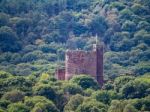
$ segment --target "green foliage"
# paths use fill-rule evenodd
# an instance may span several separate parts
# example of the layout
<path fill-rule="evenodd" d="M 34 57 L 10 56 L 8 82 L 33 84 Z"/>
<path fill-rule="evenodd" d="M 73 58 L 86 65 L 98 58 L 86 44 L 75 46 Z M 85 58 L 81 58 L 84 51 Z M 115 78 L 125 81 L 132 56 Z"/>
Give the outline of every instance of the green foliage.
<path fill-rule="evenodd" d="M 51 101 L 51 104 L 50 102 L 46 103 L 39 103 L 41 102 L 37 103 L 31 111 L 32 112 L 37 112 L 42 111 L 47 112 L 51 111 L 52 112 L 59 112 Z"/>
<path fill-rule="evenodd" d="M 149 111 L 150 109 L 149 105 L 150 103 L 150 96 L 147 96 L 147 97 L 139 99 L 135 99 L 131 100 L 132 105 L 138 110 L 145 111 Z"/>
<path fill-rule="evenodd" d="M 32 89 L 32 82 L 29 80 L 23 77 L 19 76 L 17 77 L 12 77 L 2 80 L 0 80 L 0 88 L 1 86 L 0 90 L 0 94 L 3 95 L 4 93 L 15 89 L 16 91 L 16 89 L 24 92 L 30 93 Z"/>
<path fill-rule="evenodd" d="M 0 71 L 0 79 L 5 79 L 11 77 L 13 76 L 9 73 L 4 71 Z"/>
<path fill-rule="evenodd" d="M 90 96 L 96 91 L 94 90 L 89 88 L 85 90 L 84 91 L 84 96 Z"/>
<path fill-rule="evenodd" d="M 40 77 L 40 81 L 44 80 L 48 80 L 50 78 L 49 74 L 45 73 L 42 73 Z"/>
<path fill-rule="evenodd" d="M 17 111 L 22 112 L 30 112 L 28 107 L 25 105 L 19 102 L 20 103 L 13 103 L 8 106 L 8 112 L 19 112 Z"/>
<path fill-rule="evenodd" d="M 134 22 L 130 21 L 126 21 L 122 26 L 122 29 L 125 31 L 132 32 L 136 30 L 136 24 Z"/>
<path fill-rule="evenodd" d="M 134 13 L 138 15 L 144 15 L 148 14 L 148 10 L 140 4 L 134 4 L 131 8 Z"/>
<path fill-rule="evenodd" d="M 31 24 L 31 20 L 29 19 L 21 19 L 16 23 L 17 33 L 18 35 L 22 35 L 20 34 L 26 35 L 28 29 Z"/>
<path fill-rule="evenodd" d="M 42 96 L 35 96 L 33 97 L 26 97 L 24 103 L 25 101 L 25 106 L 26 104 L 29 108 L 30 106 L 30 108 L 32 112 L 45 111 L 59 112 L 55 105 L 54 105 L 52 101 L 49 100 Z"/>
<path fill-rule="evenodd" d="M 108 110 L 108 112 L 129 112 L 129 111 L 133 112 L 144 111 L 142 110 L 147 111 L 149 111 L 149 104 L 150 104 L 149 100 L 149 96 L 144 98 L 139 99 L 135 99 L 125 100 L 114 100 L 112 101 L 110 106 Z"/>
<path fill-rule="evenodd" d="M 0 108 L 0 112 L 4 112 L 6 111 Z"/>
<path fill-rule="evenodd" d="M 24 63 L 25 62 L 29 62 L 37 60 L 42 54 L 42 52 L 40 51 L 33 51 L 35 52 L 28 53 L 24 55 L 22 59 Z"/>
<path fill-rule="evenodd" d="M 90 76 L 86 75 L 80 75 L 78 76 L 74 76 L 70 81 L 70 82 L 75 83 L 82 87 L 84 89 L 90 88 L 94 89 L 98 89 L 98 84 L 95 80 L 95 79 Z"/>
<path fill-rule="evenodd" d="M 97 16 L 93 18 L 89 24 L 90 30 L 93 32 L 91 33 L 102 35 L 107 29 L 107 24 L 104 18 L 100 16 Z"/>
<path fill-rule="evenodd" d="M 96 100 L 105 104 L 110 104 L 111 100 L 117 98 L 117 96 L 115 92 L 113 91 L 99 90 L 101 91 L 97 91 L 92 94 L 92 97 L 96 99 Z"/>
<path fill-rule="evenodd" d="M 143 79 L 136 79 L 138 80 L 134 79 L 136 80 L 130 81 L 122 87 L 120 91 L 122 95 L 126 98 L 139 98 L 143 97 L 147 95 L 147 92 L 150 87 L 150 80 L 148 80 L 148 82 Z"/>
<path fill-rule="evenodd" d="M 77 108 L 76 112 L 93 112 L 91 111 L 96 112 L 107 112 L 107 109 L 105 105 L 104 104 L 97 101 L 93 99 L 90 99 L 86 98 L 88 99 L 84 100 L 82 104 Z"/>
<path fill-rule="evenodd" d="M 32 74 L 33 71 L 36 74 L 40 74 L 43 72 L 48 72 L 52 69 L 56 69 L 43 63 L 52 63 L 58 61 L 64 61 L 65 57 L 65 49 L 76 49 L 91 50 L 93 42 L 93 36 L 97 34 L 99 40 L 103 41 L 105 46 L 106 52 L 113 52 L 119 54 L 114 57 L 110 57 L 110 60 L 106 63 L 104 63 L 105 68 L 104 71 L 108 78 L 112 76 L 118 76 L 123 73 L 131 72 L 138 75 L 139 71 L 141 75 L 142 75 L 150 70 L 146 67 L 138 69 L 136 65 L 144 61 L 144 63 L 148 60 L 149 52 L 149 47 L 150 17 L 149 19 L 150 2 L 147 0 L 122 0 L 124 1 L 108 0 L 105 1 L 101 0 L 54 0 L 56 1 L 48 0 L 42 0 L 32 1 L 28 0 L 24 1 L 12 0 L 13 1 L 7 0 L 6 1 L 2 0 L 0 3 L 0 41 L 0 51 L 1 53 L 0 58 L 0 62 L 3 62 L 0 66 L 0 70 L 6 70 L 11 73 L 15 75 L 27 75 Z M 30 68 L 18 69 L 20 66 L 20 64 L 31 64 Z M 146 44 L 147 47 L 139 48 L 140 44 Z M 6 58 L 7 56 L 8 53 L 10 58 Z M 11 54 L 7 52 L 12 52 Z"/>
<path fill-rule="evenodd" d="M 115 1 L 117 2 L 111 2 L 113 3 L 109 6 L 112 8 L 117 8 L 119 11 L 125 8 L 125 5 L 123 3 L 119 2 Z"/>
<path fill-rule="evenodd" d="M 11 105 L 11 102 L 10 101 L 1 99 L 0 102 L 0 109 L 5 109 L 5 111 L 10 103 Z"/>
<path fill-rule="evenodd" d="M 131 15 L 133 15 L 133 12 L 129 9 L 123 9 L 120 13 L 121 18 L 127 19 L 127 20 L 131 18 Z"/>
<path fill-rule="evenodd" d="M 139 111 L 135 109 L 132 105 L 128 104 L 129 105 L 126 105 L 123 111 L 124 112 L 137 112 Z"/>
<path fill-rule="evenodd" d="M 127 112 L 150 111 L 150 97 L 149 99 L 150 91 L 150 86 L 149 75 L 150 69 L 149 64 L 150 22 L 149 12 L 150 8 L 150 0 L 31 0 L 0 0 L 0 99 L 0 111 L 5 112 L 57 112 L 61 111 L 70 112 L 107 112 Z M 74 49 L 91 50 L 92 46 L 95 42 L 93 36 L 98 35 L 98 39 L 104 43 L 104 78 L 109 81 L 104 85 L 103 90 L 98 90 L 98 84 L 94 79 L 86 75 L 73 77 L 70 81 L 58 81 L 53 77 L 58 63 L 60 67 L 64 67 L 65 51 L 67 49 Z M 119 76 L 123 74 L 135 75 L 135 77 L 131 76 Z"/>
<path fill-rule="evenodd" d="M 8 24 L 9 20 L 9 16 L 8 15 L 4 13 L 0 13 L 0 26 L 6 26 Z"/>
<path fill-rule="evenodd" d="M 33 92 L 35 95 L 44 96 L 49 99 L 52 100 L 54 100 L 56 96 L 56 92 L 55 91 L 51 86 L 47 85 L 41 85 L 33 87 Z"/>
<path fill-rule="evenodd" d="M 79 106 L 81 105 L 84 99 L 84 97 L 78 94 L 73 96 L 72 96 L 68 102 L 65 106 L 64 108 L 64 112 L 68 112 L 75 111 L 78 107 Z"/>
<path fill-rule="evenodd" d="M 114 84 L 116 92 L 119 92 L 120 88 L 122 88 L 122 86 L 123 86 L 129 82 L 131 79 L 131 81 L 135 79 L 134 78 L 133 76 L 123 76 L 116 78 L 114 82 Z"/>
<path fill-rule="evenodd" d="M 66 84 L 65 83 L 63 89 L 64 93 L 68 93 L 73 95 L 78 94 L 82 94 L 83 93 L 82 89 L 79 85 L 70 83 Z"/>
<path fill-rule="evenodd" d="M 130 110 L 131 112 L 144 111 L 148 111 L 150 110 L 149 106 L 150 102 L 149 103 L 150 83 L 149 76 L 150 75 L 146 74 L 143 76 L 139 77 L 125 76 L 119 77 L 115 79 L 114 84 L 118 84 L 118 90 L 119 88 L 118 95 L 113 89 L 109 90 L 99 90 L 95 91 L 91 86 L 85 89 L 80 87 L 75 81 L 79 81 L 77 80 L 63 81 L 51 80 L 49 74 L 44 73 L 40 76 L 37 76 L 38 81 L 37 79 L 33 81 L 34 85 L 30 85 L 29 80 L 33 80 L 31 78 L 27 77 L 27 79 L 23 79 L 23 77 L 19 76 L 13 76 L 13 77 L 8 73 L 10 77 L 6 77 L 1 80 L 2 85 L 4 83 L 9 83 L 4 81 L 10 80 L 9 81 L 10 88 L 6 87 L 6 86 L 0 89 L 3 89 L 3 95 L 0 102 L 0 107 L 3 111 L 8 110 L 8 112 L 15 112 L 19 111 L 24 112 L 30 112 L 28 111 L 35 112 L 42 111 L 46 112 L 47 111 L 58 112 L 60 111 L 69 112 L 73 111 L 78 112 L 92 112 L 90 111 L 99 112 L 106 112 L 108 108 L 108 112 L 127 112 Z M 93 80 L 94 79 L 86 75 L 81 75 L 80 77 L 78 76 L 80 80 L 83 79 L 89 79 L 89 78 Z M 32 92 L 29 88 L 25 87 L 28 86 L 32 87 L 33 91 Z M 14 90 L 12 89 L 15 87 L 19 89 L 19 90 Z M 24 92 L 18 91 L 21 90 L 24 90 Z M 5 73 L 7 72 L 3 72 L 1 73 Z M 87 80 L 90 81 L 92 80 Z M 121 100 L 116 100 L 119 99 Z"/>
<path fill-rule="evenodd" d="M 17 40 L 18 38 L 15 33 L 12 29 L 13 28 L 11 28 L 7 26 L 4 26 L 0 27 L 0 46 L 1 46 L 0 50 L 6 52 L 6 51 L 10 51 L 14 52 L 20 50 L 21 48 Z"/>
<path fill-rule="evenodd" d="M 148 44 L 149 42 L 149 40 L 150 36 L 149 38 L 150 35 L 147 31 L 143 30 L 138 30 L 140 31 L 136 32 L 134 36 L 136 41 L 138 40 L 139 41 L 140 40 L 144 43 Z"/>
<path fill-rule="evenodd" d="M 108 82 L 104 84 L 103 88 L 107 90 L 113 90 L 114 88 L 113 82 L 109 81 Z"/>
<path fill-rule="evenodd" d="M 128 103 L 125 101 L 113 100 L 111 103 L 111 105 L 108 110 L 108 112 L 123 112 L 124 109 L 126 104 Z"/>
<path fill-rule="evenodd" d="M 24 94 L 23 92 L 15 90 L 13 90 L 13 91 L 5 93 L 2 97 L 2 99 L 3 99 L 13 102 L 18 102 L 23 100 L 25 95 Z"/>

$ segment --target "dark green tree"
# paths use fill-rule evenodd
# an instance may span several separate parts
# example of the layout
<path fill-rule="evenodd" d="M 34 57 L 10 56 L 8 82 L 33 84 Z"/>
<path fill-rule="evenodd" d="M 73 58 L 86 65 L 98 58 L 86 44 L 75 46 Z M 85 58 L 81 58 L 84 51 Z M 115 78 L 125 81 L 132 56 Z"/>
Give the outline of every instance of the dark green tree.
<path fill-rule="evenodd" d="M 78 94 L 73 96 L 72 96 L 68 102 L 65 106 L 64 108 L 64 112 L 68 112 L 75 111 L 78 107 L 79 106 L 81 105 L 84 99 L 84 97 Z"/>
<path fill-rule="evenodd" d="M 99 85 L 98 87 L 98 84 L 95 79 L 88 75 L 76 75 L 78 76 L 74 76 L 70 81 L 70 82 L 75 83 L 79 85 L 84 89 L 90 88 L 94 89 L 98 89 Z"/>
<path fill-rule="evenodd" d="M 35 86 L 33 89 L 33 93 L 36 95 L 44 96 L 49 99 L 52 100 L 54 100 L 56 97 L 56 92 L 55 91 L 51 86 L 47 85 L 38 85 L 40 86 Z"/>
<path fill-rule="evenodd" d="M 13 103 L 8 106 L 8 112 L 30 112 L 28 107 L 22 103 L 18 102 L 20 103 Z"/>
<path fill-rule="evenodd" d="M 15 90 L 13 90 L 13 91 L 5 93 L 2 97 L 2 99 L 3 99 L 13 102 L 18 102 L 23 100 L 25 96 L 23 92 Z"/>
<path fill-rule="evenodd" d="M 1 46 L 0 50 L 4 52 L 8 51 L 15 52 L 20 50 L 21 49 L 21 45 L 19 44 L 17 35 L 15 33 L 11 28 L 6 26 L 2 26 L 0 29 L 0 46 Z"/>

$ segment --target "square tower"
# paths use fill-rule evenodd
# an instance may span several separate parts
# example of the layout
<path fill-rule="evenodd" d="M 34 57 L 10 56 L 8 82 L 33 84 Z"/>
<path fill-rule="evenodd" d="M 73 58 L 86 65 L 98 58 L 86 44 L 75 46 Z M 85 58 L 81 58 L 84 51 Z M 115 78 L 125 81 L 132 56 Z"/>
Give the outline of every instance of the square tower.
<path fill-rule="evenodd" d="M 74 50 L 70 50 L 66 51 L 65 68 L 65 80 L 69 80 L 71 78 L 75 75 L 85 74 L 89 75 L 93 77 L 98 81 L 99 85 L 101 85 L 102 86 L 104 81 L 103 80 L 103 45 L 97 44 L 96 43 L 93 47 L 93 51 Z"/>

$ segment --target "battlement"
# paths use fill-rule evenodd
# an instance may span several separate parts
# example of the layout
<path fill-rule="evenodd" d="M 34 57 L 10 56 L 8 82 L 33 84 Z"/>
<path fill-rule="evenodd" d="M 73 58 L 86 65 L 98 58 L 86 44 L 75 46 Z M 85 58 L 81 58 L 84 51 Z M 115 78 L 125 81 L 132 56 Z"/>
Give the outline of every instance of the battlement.
<path fill-rule="evenodd" d="M 73 63 L 77 63 L 78 65 L 82 62 L 83 63 L 84 62 L 85 64 L 87 60 L 91 61 L 89 60 L 94 61 L 92 60 L 96 55 L 96 51 L 88 51 L 78 50 L 74 50 L 72 51 L 67 51 L 66 54 L 66 60 L 68 63 L 72 62 Z"/>
<path fill-rule="evenodd" d="M 89 54 L 92 52 L 90 51 L 78 50 L 67 50 L 66 52 L 66 56 L 68 54 L 76 54 L 80 53 Z"/>

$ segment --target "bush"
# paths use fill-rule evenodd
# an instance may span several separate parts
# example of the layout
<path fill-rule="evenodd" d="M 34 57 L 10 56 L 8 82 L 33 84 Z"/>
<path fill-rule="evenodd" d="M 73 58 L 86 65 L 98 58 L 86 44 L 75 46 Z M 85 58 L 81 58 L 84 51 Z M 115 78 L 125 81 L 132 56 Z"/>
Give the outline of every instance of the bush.
<path fill-rule="evenodd" d="M 111 103 L 110 108 L 109 106 L 108 112 L 123 112 L 124 109 L 127 104 L 127 102 L 125 101 L 113 100 Z"/>
<path fill-rule="evenodd" d="M 60 112 L 58 110 L 53 103 L 49 101 L 50 102 L 44 103 L 38 102 L 40 103 L 35 104 L 34 108 L 30 111 L 33 112 Z"/>
<path fill-rule="evenodd" d="M 68 93 L 73 95 L 78 94 L 82 94 L 83 93 L 82 88 L 78 85 L 70 83 L 66 84 L 65 84 L 63 88 L 64 93 Z"/>
<path fill-rule="evenodd" d="M 4 13 L 0 13 L 0 28 L 2 26 L 6 26 L 8 24 L 9 20 L 9 16 L 8 15 Z"/>
<path fill-rule="evenodd" d="M 0 27 L 0 46 L 1 46 L 0 50 L 4 52 L 9 52 L 7 51 L 15 52 L 20 50 L 21 48 L 20 44 L 18 42 L 18 38 L 14 31 L 9 27 L 5 26 L 1 26 L 3 27 Z"/>
<path fill-rule="evenodd" d="M 141 4 L 134 4 L 131 8 L 132 11 L 137 15 L 144 15 L 148 14 L 148 12 L 147 8 L 143 7 Z"/>
<path fill-rule="evenodd" d="M 40 86 L 35 86 L 33 89 L 33 93 L 36 95 L 44 96 L 49 99 L 54 100 L 56 96 L 56 92 L 55 91 L 51 86 L 47 85 L 38 85 Z"/>
<path fill-rule="evenodd" d="M 123 111 L 124 112 L 137 112 L 139 111 L 135 109 L 132 105 L 128 104 L 129 105 L 126 105 Z"/>
<path fill-rule="evenodd" d="M 13 103 L 8 106 L 8 112 L 30 112 L 28 107 L 25 105 L 19 102 L 20 103 Z"/>
<path fill-rule="evenodd" d="M 32 22 L 30 19 L 24 18 L 22 19 L 21 19 L 16 23 L 17 33 L 18 35 L 23 34 L 25 36 L 27 33 L 28 29 L 30 26 Z"/>
<path fill-rule="evenodd" d="M 31 108 L 31 111 L 34 112 L 38 112 L 38 110 L 44 112 L 48 111 L 49 112 L 59 112 L 55 105 L 54 105 L 52 101 L 49 100 L 42 96 L 34 96 L 32 97 L 26 97 L 24 102 L 25 104 L 26 105 Z"/>
<path fill-rule="evenodd" d="M 0 108 L 5 109 L 7 109 L 8 105 L 12 103 L 10 101 L 1 99 L 0 102 Z"/>
<path fill-rule="evenodd" d="M 1 89 L 0 87 L 1 92 L 3 92 L 10 91 L 14 89 L 20 90 L 26 92 L 31 92 L 32 84 L 33 83 L 29 80 L 23 77 L 20 76 L 16 77 L 18 76 L 14 77 L 8 78 L 6 80 L 0 81 L 0 85 Z"/>
<path fill-rule="evenodd" d="M 107 108 L 104 104 L 97 101 L 93 99 L 87 99 L 85 100 L 84 100 L 82 104 L 78 106 L 77 111 L 75 112 L 107 112 Z"/>
<path fill-rule="evenodd" d="M 120 16 L 123 20 L 124 19 L 130 20 L 133 14 L 133 12 L 129 9 L 122 9 L 124 10 L 120 11 Z"/>
<path fill-rule="evenodd" d="M 123 23 L 122 28 L 122 30 L 130 32 L 134 32 L 136 29 L 136 24 L 134 22 L 130 21 L 125 21 L 125 23 Z"/>
<path fill-rule="evenodd" d="M 98 89 L 99 85 L 98 87 L 98 84 L 95 79 L 88 75 L 77 75 L 73 77 L 70 81 L 71 83 L 75 83 L 82 87 L 84 89 L 90 88 L 94 89 Z"/>
<path fill-rule="evenodd" d="M 96 34 L 103 35 L 104 33 L 107 29 L 107 27 L 108 27 L 106 22 L 104 18 L 100 16 L 97 16 L 93 18 L 89 24 L 90 29 L 93 34 Z"/>
<path fill-rule="evenodd" d="M 122 77 L 117 77 L 114 82 L 114 86 L 117 93 L 118 92 L 120 91 L 120 87 L 121 89 L 123 85 L 127 84 L 130 80 L 134 80 L 135 78 L 132 76 L 120 76 Z"/>
<path fill-rule="evenodd" d="M 77 106 L 81 105 L 84 99 L 84 97 L 78 94 L 73 96 L 72 96 L 68 102 L 65 106 L 64 108 L 64 112 L 69 112 L 74 111 L 79 107 Z"/>
<path fill-rule="evenodd" d="M 132 82 L 132 80 L 123 86 L 120 91 L 123 96 L 123 97 L 128 98 L 141 98 L 147 95 L 146 91 L 150 88 L 150 82 L 146 82 L 142 79 L 140 80 L 133 80 Z"/>
<path fill-rule="evenodd" d="M 13 91 L 5 93 L 2 98 L 9 101 L 14 102 L 18 102 L 23 100 L 24 98 L 24 93 L 20 91 L 14 90 Z"/>
<path fill-rule="evenodd" d="M 0 112 L 4 112 L 6 111 L 0 108 Z"/>
<path fill-rule="evenodd" d="M 42 56 L 42 52 L 40 51 L 33 51 L 35 52 L 30 52 L 26 54 L 22 57 L 22 61 L 24 62 L 28 62 L 35 61 L 38 59 L 43 58 Z"/>
<path fill-rule="evenodd" d="M 110 104 L 112 99 L 118 98 L 117 97 L 117 95 L 115 94 L 118 94 L 113 91 L 99 90 L 101 91 L 97 91 L 92 94 L 92 97 L 96 99 L 96 100 L 105 104 Z"/>
<path fill-rule="evenodd" d="M 9 73 L 4 71 L 0 71 L 0 79 L 5 79 L 11 77 L 13 76 Z"/>

